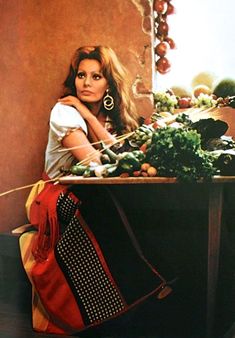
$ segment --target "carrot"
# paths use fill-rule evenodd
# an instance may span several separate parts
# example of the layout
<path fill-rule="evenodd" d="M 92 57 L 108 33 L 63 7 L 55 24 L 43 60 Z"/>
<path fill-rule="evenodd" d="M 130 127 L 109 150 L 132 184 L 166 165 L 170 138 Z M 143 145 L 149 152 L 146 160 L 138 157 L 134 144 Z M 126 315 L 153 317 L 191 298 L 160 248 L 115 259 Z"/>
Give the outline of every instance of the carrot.
<path fill-rule="evenodd" d="M 145 143 L 141 145 L 140 150 L 144 152 L 142 153 L 146 153 L 147 147 L 147 143 Z"/>

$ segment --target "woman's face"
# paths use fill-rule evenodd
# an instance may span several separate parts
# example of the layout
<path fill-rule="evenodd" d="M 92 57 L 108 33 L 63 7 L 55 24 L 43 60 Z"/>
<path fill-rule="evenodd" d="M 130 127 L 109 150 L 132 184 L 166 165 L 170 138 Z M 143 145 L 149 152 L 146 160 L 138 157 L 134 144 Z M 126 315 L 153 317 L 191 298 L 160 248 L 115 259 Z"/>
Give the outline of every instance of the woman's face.
<path fill-rule="evenodd" d="M 108 82 L 101 72 L 101 65 L 97 60 L 93 59 L 85 59 L 80 62 L 78 69 L 77 74 L 75 81 L 75 84 L 77 96 L 81 101 L 89 103 L 96 103 L 100 101 L 103 97 L 105 92 L 108 87 Z"/>

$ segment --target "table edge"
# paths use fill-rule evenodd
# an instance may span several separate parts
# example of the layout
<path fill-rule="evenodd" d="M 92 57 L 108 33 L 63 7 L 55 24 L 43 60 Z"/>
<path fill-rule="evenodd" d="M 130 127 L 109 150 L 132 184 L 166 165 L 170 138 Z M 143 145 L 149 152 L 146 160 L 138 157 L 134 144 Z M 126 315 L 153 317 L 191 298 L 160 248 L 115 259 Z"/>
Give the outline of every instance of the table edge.
<path fill-rule="evenodd" d="M 74 176 L 66 176 L 59 178 L 59 183 L 64 185 L 79 184 L 87 184 L 108 185 L 112 185 L 119 184 L 117 185 L 126 184 L 183 184 L 180 182 L 174 177 L 124 177 L 126 178 L 120 177 L 108 177 L 104 178 L 94 177 L 85 178 L 81 176 Z M 210 181 L 206 180 L 199 180 L 196 182 L 189 182 L 194 184 L 203 183 L 209 184 L 212 183 L 235 183 L 235 176 L 213 176 Z"/>

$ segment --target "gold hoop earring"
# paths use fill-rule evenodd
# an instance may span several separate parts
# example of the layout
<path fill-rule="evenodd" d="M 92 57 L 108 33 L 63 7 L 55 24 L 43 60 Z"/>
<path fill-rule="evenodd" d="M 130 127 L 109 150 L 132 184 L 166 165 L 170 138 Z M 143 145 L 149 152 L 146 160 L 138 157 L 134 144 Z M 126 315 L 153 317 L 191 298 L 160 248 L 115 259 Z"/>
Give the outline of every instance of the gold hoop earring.
<path fill-rule="evenodd" d="M 107 89 L 106 92 L 106 94 L 103 99 L 103 104 L 105 109 L 108 110 L 112 110 L 114 107 L 114 99 L 111 95 L 107 94 L 109 93 L 109 89 Z"/>

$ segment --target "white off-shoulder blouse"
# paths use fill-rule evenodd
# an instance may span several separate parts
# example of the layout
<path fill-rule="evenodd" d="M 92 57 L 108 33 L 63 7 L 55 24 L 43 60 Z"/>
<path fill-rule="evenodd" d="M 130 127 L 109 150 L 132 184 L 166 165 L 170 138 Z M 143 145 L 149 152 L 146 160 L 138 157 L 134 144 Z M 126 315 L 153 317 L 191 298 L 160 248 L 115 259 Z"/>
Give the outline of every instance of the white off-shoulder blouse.
<path fill-rule="evenodd" d="M 49 125 L 50 127 L 48 137 L 48 141 L 45 154 L 45 171 L 49 178 L 53 178 L 57 177 L 60 173 L 60 168 L 63 167 L 69 169 L 75 161 L 75 159 L 70 151 L 65 149 L 62 144 L 62 141 L 64 137 L 74 131 L 79 129 L 83 130 L 86 135 L 88 132 L 87 126 L 85 121 L 79 112 L 73 107 L 57 103 L 53 108 L 50 115 L 50 120 Z"/>
<path fill-rule="evenodd" d="M 87 125 L 85 121 L 81 115 L 75 108 L 61 103 L 56 103 L 51 112 L 50 117 L 49 128 L 48 141 L 45 154 L 45 165 L 44 170 L 47 175 L 51 178 L 56 178 L 61 172 L 61 167 L 68 169 L 74 164 L 78 161 L 74 157 L 70 151 L 63 147 L 62 142 L 63 138 L 68 135 L 72 132 L 78 130 L 78 129 L 83 130 L 86 135 L 88 134 L 88 130 Z M 105 128 L 110 132 L 115 134 L 112 121 L 107 117 L 105 124 Z"/>

